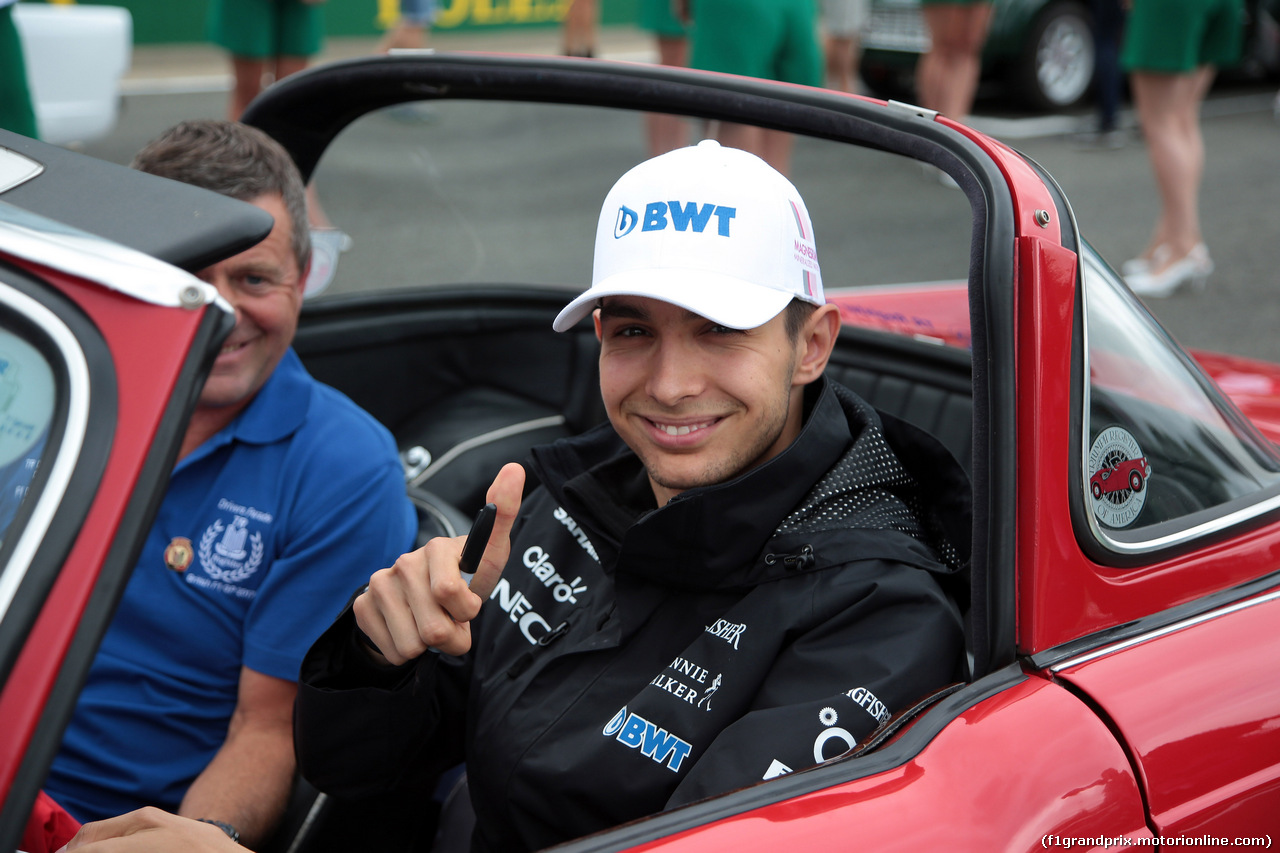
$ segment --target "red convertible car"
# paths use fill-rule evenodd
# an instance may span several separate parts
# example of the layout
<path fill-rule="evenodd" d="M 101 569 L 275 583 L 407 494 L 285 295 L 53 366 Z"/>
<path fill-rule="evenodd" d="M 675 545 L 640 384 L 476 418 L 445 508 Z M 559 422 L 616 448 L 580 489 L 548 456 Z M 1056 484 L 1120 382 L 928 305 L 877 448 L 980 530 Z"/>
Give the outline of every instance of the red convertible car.
<path fill-rule="evenodd" d="M 493 470 L 537 444 L 601 421 L 592 330 L 551 333 L 551 318 L 588 279 L 597 205 L 615 178 L 644 157 L 646 114 L 680 115 L 694 137 L 726 120 L 795 133 L 791 176 L 810 205 L 828 290 L 847 320 L 829 372 L 884 412 L 923 427 L 947 446 L 971 476 L 967 678 L 894 714 L 872 737 L 819 765 L 564 844 L 569 851 L 1032 849 L 1202 843 L 1270 847 L 1280 812 L 1280 450 L 1280 367 L 1180 349 L 1088 244 L 1063 193 L 1046 172 L 1001 143 L 914 106 L 711 74 L 583 60 L 422 53 L 317 67 L 271 88 L 245 115 L 289 150 L 343 233 L 334 283 L 306 307 L 295 347 L 314 376 L 344 391 L 391 428 L 404 450 L 408 491 L 438 530 L 472 513 Z M 6 477 L 0 579 L 0 850 L 14 850 L 82 680 L 163 490 L 194 395 L 231 322 L 215 294 L 188 274 L 261 238 L 268 226 L 254 208 L 0 132 L 0 472 Z M 293 850 L 320 850 L 347 836 L 347 849 L 396 849 L 370 840 L 392 823 L 299 786 L 299 804 L 285 831 Z M 1093 490 L 1096 475 L 1142 459 L 1140 488 Z M 958 191 L 921 178 L 921 163 L 954 177 Z M 422 804 L 399 817 L 428 827 L 435 814 Z"/>

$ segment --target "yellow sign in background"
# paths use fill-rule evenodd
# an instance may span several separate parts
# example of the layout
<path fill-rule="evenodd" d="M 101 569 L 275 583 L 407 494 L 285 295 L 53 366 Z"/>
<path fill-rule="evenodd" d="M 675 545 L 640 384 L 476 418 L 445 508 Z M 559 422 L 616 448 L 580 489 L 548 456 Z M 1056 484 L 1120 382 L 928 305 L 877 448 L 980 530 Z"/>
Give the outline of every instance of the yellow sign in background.
<path fill-rule="evenodd" d="M 495 26 L 557 23 L 563 20 L 571 0 L 441 0 L 438 16 L 434 26 L 439 29 L 451 29 L 467 25 L 480 26 Z M 378 0 L 377 24 L 382 30 L 392 25 L 398 17 L 399 0 Z"/>

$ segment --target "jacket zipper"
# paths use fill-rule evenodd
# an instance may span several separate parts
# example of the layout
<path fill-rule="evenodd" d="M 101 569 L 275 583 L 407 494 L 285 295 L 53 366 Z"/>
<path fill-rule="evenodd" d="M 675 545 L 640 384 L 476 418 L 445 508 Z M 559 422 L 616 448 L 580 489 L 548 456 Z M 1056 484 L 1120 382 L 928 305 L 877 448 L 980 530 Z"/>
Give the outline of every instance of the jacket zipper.
<path fill-rule="evenodd" d="M 817 562 L 812 547 L 806 544 L 796 554 L 767 554 L 764 559 L 766 565 L 772 566 L 780 561 L 788 571 L 801 571 L 812 567 Z"/>

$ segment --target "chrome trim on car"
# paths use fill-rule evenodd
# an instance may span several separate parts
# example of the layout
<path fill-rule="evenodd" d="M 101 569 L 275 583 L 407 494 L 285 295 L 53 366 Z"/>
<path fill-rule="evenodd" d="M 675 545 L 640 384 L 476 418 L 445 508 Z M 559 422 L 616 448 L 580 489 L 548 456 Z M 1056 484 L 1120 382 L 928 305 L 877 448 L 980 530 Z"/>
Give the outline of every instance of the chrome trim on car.
<path fill-rule="evenodd" d="M 214 287 L 175 267 L 142 253 L 0 201 L 0 251 L 72 275 L 92 281 L 141 301 L 167 307 L 200 308 L 219 301 L 224 309 L 230 311 L 230 306 L 219 297 Z"/>
<path fill-rule="evenodd" d="M 1280 588 L 1259 596 L 1230 604 L 1174 623 L 1128 639 L 1113 643 L 1054 664 L 1048 668 L 1051 672 L 1058 673 L 1066 669 L 1086 664 L 1093 661 L 1167 635 L 1172 634 L 1190 627 L 1262 604 L 1280 599 Z"/>
<path fill-rule="evenodd" d="M 1280 509 L 1280 494 L 1241 509 L 1174 533 L 1137 543 L 1126 543 L 1101 534 L 1100 539 L 1108 548 L 1118 553 L 1129 554 L 1141 554 L 1180 544 L 1194 539 L 1213 534 L 1249 520 Z"/>
<path fill-rule="evenodd" d="M 562 415 L 552 415 L 507 426 L 464 440 L 453 447 L 409 480 L 408 486 L 420 486 L 465 452 L 505 438 L 545 428 L 565 424 L 566 418 Z"/>
<path fill-rule="evenodd" d="M 44 165 L 24 155 L 7 148 L 0 147 L 0 195 L 40 175 L 45 169 Z"/>
<path fill-rule="evenodd" d="M 59 439 L 47 479 L 6 565 L 0 568 L 0 620 L 6 614 L 59 507 L 78 461 L 87 431 L 90 394 L 88 364 L 79 343 L 69 328 L 49 309 L 34 299 L 0 281 L 0 303 L 30 319 L 50 338 L 60 353 L 68 374 L 66 393 L 67 402 L 65 427 Z"/>

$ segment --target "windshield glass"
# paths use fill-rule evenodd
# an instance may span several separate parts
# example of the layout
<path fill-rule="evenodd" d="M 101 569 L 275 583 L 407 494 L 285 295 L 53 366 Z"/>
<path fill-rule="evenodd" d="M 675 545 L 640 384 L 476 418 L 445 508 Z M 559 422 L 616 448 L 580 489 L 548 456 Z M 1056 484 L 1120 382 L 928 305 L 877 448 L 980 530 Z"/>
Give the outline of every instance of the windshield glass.
<path fill-rule="evenodd" d="M 35 347 L 11 330 L 0 327 L 0 544 L 11 537 L 10 529 L 19 510 L 28 498 L 29 488 L 42 457 L 55 405 L 55 379 L 48 362 Z"/>
<path fill-rule="evenodd" d="M 1106 268 L 1090 248 L 1084 256 L 1089 368 L 1089 403 L 1084 466 L 1086 502 L 1103 538 L 1126 542 L 1140 542 L 1169 534 L 1171 527 L 1187 528 L 1206 520 L 1203 513 L 1278 484 L 1276 455 L 1227 401 L 1220 396 Z"/>
<path fill-rule="evenodd" d="M 345 235 L 333 282 L 321 298 L 375 290 L 468 283 L 529 284 L 580 290 L 590 282 L 593 237 L 601 203 L 617 177 L 647 157 L 644 114 L 614 109 L 543 104 L 444 100 L 405 104 L 372 113 L 352 124 L 327 148 L 314 181 L 324 216 Z M 912 159 L 835 142 L 797 137 L 791 156 L 790 177 L 807 203 L 815 231 L 826 291 L 876 284 L 966 280 L 973 215 L 966 197 Z M 715 132 L 714 124 L 686 121 L 690 143 Z"/>

